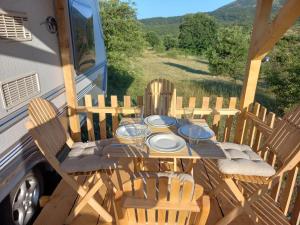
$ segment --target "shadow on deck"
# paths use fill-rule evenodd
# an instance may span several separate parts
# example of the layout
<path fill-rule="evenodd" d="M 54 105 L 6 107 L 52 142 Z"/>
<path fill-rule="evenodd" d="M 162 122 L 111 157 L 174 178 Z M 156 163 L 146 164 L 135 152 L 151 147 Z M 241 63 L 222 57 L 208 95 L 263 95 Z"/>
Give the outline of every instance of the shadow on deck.
<path fill-rule="evenodd" d="M 68 215 L 78 200 L 78 197 L 74 191 L 65 183 L 61 181 L 48 202 L 36 220 L 34 225 L 63 225 Z M 196 182 L 204 187 L 206 193 L 208 192 L 217 185 L 220 179 L 214 162 L 212 161 L 206 161 L 200 160 L 196 165 L 194 169 L 194 177 Z M 230 210 L 231 210 L 236 202 L 228 190 L 226 194 L 215 199 L 216 198 L 211 199 L 211 209 L 207 225 L 213 225 L 225 214 Z M 87 205 L 73 221 L 71 225 L 106 225 L 111 224 L 103 222 L 98 214 L 91 208 Z M 253 225 L 252 221 L 244 213 L 230 224 L 235 225 L 241 224 L 244 225 Z M 99 200 L 107 209 L 111 209 L 106 193 L 105 187 L 99 191 Z M 122 179 L 122 183 L 131 178 L 129 174 L 123 171 L 119 174 Z M 117 175 L 113 175 L 112 179 L 115 184 L 119 184 Z M 80 177 L 82 184 L 84 181 L 85 177 Z"/>

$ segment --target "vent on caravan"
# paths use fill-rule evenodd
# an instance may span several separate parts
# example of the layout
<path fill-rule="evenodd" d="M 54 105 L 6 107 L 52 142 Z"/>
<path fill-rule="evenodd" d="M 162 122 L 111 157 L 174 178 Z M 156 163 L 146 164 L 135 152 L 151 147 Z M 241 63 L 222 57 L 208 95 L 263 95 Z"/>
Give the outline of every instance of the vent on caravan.
<path fill-rule="evenodd" d="M 1 92 L 3 99 L 5 109 L 6 108 L 10 108 L 17 105 L 18 104 L 36 95 L 40 92 L 40 87 L 39 83 L 38 76 L 37 74 L 30 74 L 11 81 L 1 83 Z"/>
<path fill-rule="evenodd" d="M 0 11 L 0 39 L 18 41 L 25 41 L 32 40 L 32 36 L 30 32 L 28 31 L 26 27 L 28 27 L 28 19 L 26 15 L 27 14 L 19 13 L 4 13 Z"/>

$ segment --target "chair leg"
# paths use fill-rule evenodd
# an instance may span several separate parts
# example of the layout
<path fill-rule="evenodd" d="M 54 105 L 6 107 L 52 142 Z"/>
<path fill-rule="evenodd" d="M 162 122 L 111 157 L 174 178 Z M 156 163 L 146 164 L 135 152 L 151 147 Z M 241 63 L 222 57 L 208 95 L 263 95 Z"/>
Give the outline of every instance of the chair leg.
<path fill-rule="evenodd" d="M 81 196 L 82 198 L 78 204 L 78 205 L 73 208 L 70 214 L 66 220 L 65 224 L 70 224 L 72 221 L 78 214 L 86 204 L 89 204 L 98 214 L 102 216 L 105 221 L 110 222 L 112 221 L 112 218 L 110 214 L 93 198 L 94 195 L 103 184 L 104 184 L 102 180 L 100 178 L 93 187 L 87 192 L 85 190 L 84 191 L 82 186 L 80 186 L 78 192 Z"/>
<path fill-rule="evenodd" d="M 240 204 L 244 204 L 245 200 L 245 197 L 244 196 L 238 187 L 235 183 L 231 178 L 225 178 L 224 181 L 230 189 L 238 201 L 242 203 Z"/>

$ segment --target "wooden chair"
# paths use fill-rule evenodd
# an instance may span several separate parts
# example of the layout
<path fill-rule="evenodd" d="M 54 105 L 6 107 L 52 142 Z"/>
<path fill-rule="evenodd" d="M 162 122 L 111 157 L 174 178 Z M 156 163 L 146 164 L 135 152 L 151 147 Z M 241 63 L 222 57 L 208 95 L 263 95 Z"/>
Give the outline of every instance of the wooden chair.
<path fill-rule="evenodd" d="M 74 142 L 70 141 L 71 145 L 69 147 L 66 143 L 69 137 L 59 119 L 55 109 L 51 103 L 41 98 L 36 98 L 29 103 L 29 116 L 30 120 L 26 123 L 26 127 L 33 138 L 35 143 L 48 162 L 53 168 L 72 189 L 78 193 L 81 198 L 70 214 L 65 223 L 69 224 L 73 219 L 83 208 L 88 203 L 105 221 L 110 222 L 112 221 L 112 217 L 93 197 L 108 178 L 106 174 L 100 172 L 112 169 L 115 167 L 114 161 L 101 158 L 101 156 L 97 154 L 96 155 L 98 147 L 86 149 L 76 149 L 69 151 Z M 87 180 L 86 185 L 82 185 L 76 180 L 77 175 L 91 175 Z M 65 152 L 69 153 L 60 161 L 58 156 L 63 156 Z M 70 153 L 74 155 L 69 157 Z"/>
<path fill-rule="evenodd" d="M 173 83 L 172 84 L 169 80 L 163 79 L 155 79 L 150 82 L 147 86 L 145 90 L 144 101 L 145 110 L 145 114 L 146 116 L 158 114 L 161 115 L 165 115 L 176 116 L 176 90 Z"/>
<path fill-rule="evenodd" d="M 253 120 L 254 124 L 260 132 L 268 133 L 268 137 L 264 145 L 260 150 L 261 152 L 269 151 L 278 161 L 275 175 L 270 177 L 260 176 L 251 176 L 236 174 L 222 174 L 223 179 L 223 183 L 219 185 L 211 194 L 216 195 L 224 190 L 226 186 L 230 189 L 240 204 L 216 224 L 219 225 L 228 224 L 242 213 L 245 211 L 254 222 L 266 220 L 265 224 L 289 224 L 289 222 L 282 211 L 278 208 L 275 202 L 268 193 L 268 190 L 279 182 L 284 173 L 293 169 L 299 164 L 300 160 L 300 105 L 298 107 L 284 116 L 282 120 L 278 121 L 278 122 L 273 130 L 258 120 Z M 263 217 L 267 215 L 268 219 Z"/>
<path fill-rule="evenodd" d="M 141 177 L 136 178 L 132 181 L 126 182 L 123 186 L 123 192 L 121 197 L 117 200 L 118 207 L 115 207 L 118 212 L 114 213 L 118 215 L 118 220 L 119 224 L 137 224 L 141 225 L 146 223 L 150 225 L 159 224 L 166 225 L 164 224 L 191 225 L 193 224 L 202 225 L 206 224 L 210 209 L 210 201 L 209 197 L 203 194 L 203 187 L 195 184 L 192 176 L 187 174 L 163 173 L 143 173 Z"/>

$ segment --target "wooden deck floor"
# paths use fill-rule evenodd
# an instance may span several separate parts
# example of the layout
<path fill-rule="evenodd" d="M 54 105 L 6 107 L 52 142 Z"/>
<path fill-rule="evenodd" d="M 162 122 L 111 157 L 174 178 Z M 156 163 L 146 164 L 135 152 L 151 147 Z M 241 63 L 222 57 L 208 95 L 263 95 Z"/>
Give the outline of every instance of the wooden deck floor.
<path fill-rule="evenodd" d="M 46 205 L 34 223 L 34 225 L 63 225 L 66 218 L 78 199 L 78 197 L 74 192 L 67 184 L 61 181 L 51 197 L 50 201 Z M 194 177 L 197 183 L 202 185 L 205 189 L 206 192 L 208 192 L 219 183 L 219 176 L 216 169 L 214 161 L 199 161 L 195 167 L 194 172 Z M 229 190 L 226 190 L 225 194 L 215 199 L 211 199 L 211 211 L 209 216 L 208 225 L 213 225 L 225 214 L 229 212 L 236 203 Z M 108 223 L 104 223 L 94 210 L 87 206 L 81 211 L 79 216 L 76 217 L 72 223 L 72 225 L 108 225 Z M 234 225 L 251 225 L 253 224 L 247 215 L 242 215 L 230 224 Z M 122 179 L 122 182 L 128 180 L 130 176 L 124 172 L 122 170 L 120 176 L 113 176 L 114 183 L 118 184 Z M 106 190 L 104 189 L 99 191 L 100 195 L 99 199 L 105 207 L 109 207 L 105 194 Z M 80 177 L 81 181 L 84 182 L 84 177 Z"/>

